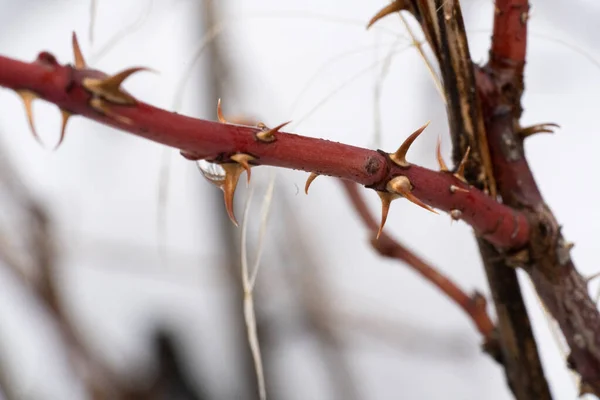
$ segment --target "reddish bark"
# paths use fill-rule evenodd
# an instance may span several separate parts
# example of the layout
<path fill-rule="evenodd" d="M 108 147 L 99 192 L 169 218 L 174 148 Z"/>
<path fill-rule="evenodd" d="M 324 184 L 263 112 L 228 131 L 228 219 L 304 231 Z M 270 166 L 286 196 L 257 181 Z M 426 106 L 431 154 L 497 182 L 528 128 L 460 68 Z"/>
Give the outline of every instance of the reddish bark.
<path fill-rule="evenodd" d="M 529 228 L 525 215 L 500 204 L 480 191 L 463 183 L 449 172 L 432 171 L 412 164 L 408 167 L 400 167 L 393 163 L 385 153 L 329 141 L 285 133 L 278 133 L 275 141 L 268 143 L 256 140 L 257 128 L 214 122 L 187 117 L 160 109 L 138 101 L 131 105 L 117 105 L 104 100 L 108 108 L 102 113 L 89 104 L 94 95 L 83 87 L 84 78 L 105 78 L 106 74 L 91 70 L 80 70 L 58 64 L 53 56 L 44 51 L 34 63 L 26 63 L 0 56 L 0 85 L 14 90 L 27 90 L 67 111 L 180 150 L 190 159 L 205 159 L 217 162 L 231 162 L 230 157 L 237 153 L 249 154 L 257 159 L 251 163 L 258 165 L 268 165 L 314 172 L 353 181 L 377 190 L 385 190 L 387 182 L 394 177 L 402 175 L 408 177 L 412 184 L 414 195 L 429 205 L 444 211 L 460 210 L 462 219 L 493 244 L 503 248 L 518 248 L 524 246 L 529 238 Z M 451 190 L 451 186 L 462 188 L 467 192 Z"/>

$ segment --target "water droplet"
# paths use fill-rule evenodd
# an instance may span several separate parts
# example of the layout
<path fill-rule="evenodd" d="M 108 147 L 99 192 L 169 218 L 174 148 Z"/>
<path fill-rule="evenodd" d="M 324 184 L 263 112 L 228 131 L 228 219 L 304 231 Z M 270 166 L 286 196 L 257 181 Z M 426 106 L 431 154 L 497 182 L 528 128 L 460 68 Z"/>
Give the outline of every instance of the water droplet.
<path fill-rule="evenodd" d="M 218 186 L 221 186 L 225 179 L 226 173 L 224 169 L 220 164 L 216 163 L 209 162 L 205 160 L 197 160 L 196 164 L 198 168 L 204 177 L 205 178 L 212 183 Z"/>

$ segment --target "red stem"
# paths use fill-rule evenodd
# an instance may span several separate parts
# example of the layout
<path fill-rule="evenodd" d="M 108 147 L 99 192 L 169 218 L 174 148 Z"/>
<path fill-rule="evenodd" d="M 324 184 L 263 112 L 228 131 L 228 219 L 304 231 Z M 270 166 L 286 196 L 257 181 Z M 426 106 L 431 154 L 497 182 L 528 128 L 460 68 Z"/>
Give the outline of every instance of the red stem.
<path fill-rule="evenodd" d="M 496 0 L 495 5 L 495 15 L 492 42 L 490 63 L 500 63 L 504 67 L 511 65 L 522 68 L 525 62 L 527 39 L 527 24 L 529 9 L 529 5 L 528 0 Z M 497 68 L 498 64 L 492 66 Z"/>
<path fill-rule="evenodd" d="M 99 112 L 89 104 L 94 95 L 83 87 L 83 79 L 88 78 L 106 78 L 105 74 L 92 70 L 78 70 L 71 67 L 59 65 L 51 54 L 42 52 L 34 63 L 26 63 L 0 56 L 0 85 L 14 90 L 27 90 L 67 111 L 180 150 L 190 159 L 206 159 L 218 162 L 231 162 L 230 157 L 238 152 L 255 156 L 255 165 L 267 165 L 302 170 L 349 180 L 377 190 L 385 190 L 387 182 L 394 177 L 402 175 L 408 177 L 413 187 L 412 193 L 426 204 L 444 211 L 460 210 L 463 220 L 474 228 L 477 233 L 498 247 L 507 248 L 520 248 L 529 241 L 529 224 L 525 215 L 499 203 L 482 192 L 463 183 L 449 172 L 433 171 L 414 165 L 402 168 L 393 163 L 385 153 L 334 142 L 284 133 L 278 133 L 274 142 L 266 143 L 256 139 L 257 128 L 209 121 L 187 117 L 151 106 L 141 102 L 126 106 L 113 104 L 106 100 L 107 112 Z M 452 185 L 466 191 L 450 190 Z"/>

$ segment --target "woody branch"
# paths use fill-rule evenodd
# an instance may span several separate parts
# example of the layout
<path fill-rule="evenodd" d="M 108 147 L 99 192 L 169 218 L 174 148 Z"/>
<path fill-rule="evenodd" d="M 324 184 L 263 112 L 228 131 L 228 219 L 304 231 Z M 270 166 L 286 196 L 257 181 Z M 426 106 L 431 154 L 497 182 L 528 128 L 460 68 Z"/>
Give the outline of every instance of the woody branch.
<path fill-rule="evenodd" d="M 96 121 L 180 150 L 185 157 L 191 159 L 204 159 L 222 164 L 232 178 L 223 183 L 226 204 L 230 210 L 237 181 L 242 170 L 254 165 L 267 165 L 300 170 L 350 180 L 376 190 L 382 198 L 384 206 L 384 223 L 386 207 L 395 197 L 404 197 L 426 208 L 433 207 L 453 214 L 473 227 L 476 232 L 500 248 L 520 248 L 529 241 L 529 226 L 524 214 L 515 211 L 497 202 L 482 192 L 464 182 L 460 166 L 455 173 L 446 170 L 434 171 L 407 162 L 405 156 L 409 146 L 422 130 L 416 132 L 394 153 L 390 154 L 343 144 L 266 129 L 195 119 L 157 108 L 137 100 L 120 88 L 121 81 L 138 69 L 131 69 L 111 77 L 101 72 L 87 68 L 76 45 L 76 66 L 60 65 L 52 55 L 46 52 L 40 53 L 36 61 L 27 63 L 0 56 L 0 86 L 15 90 L 25 101 L 32 126 L 31 101 L 37 97 L 58 105 L 65 118 L 63 128 L 70 115 L 80 115 Z"/>

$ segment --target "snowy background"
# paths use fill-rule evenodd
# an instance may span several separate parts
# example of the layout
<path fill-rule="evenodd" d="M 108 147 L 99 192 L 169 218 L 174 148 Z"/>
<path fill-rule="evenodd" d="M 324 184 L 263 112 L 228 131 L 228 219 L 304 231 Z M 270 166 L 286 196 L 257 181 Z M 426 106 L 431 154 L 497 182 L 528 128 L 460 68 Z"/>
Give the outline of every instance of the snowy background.
<path fill-rule="evenodd" d="M 188 375 L 213 399 L 253 399 L 251 380 L 239 359 L 246 346 L 240 314 L 239 292 L 223 266 L 230 254 L 223 242 L 223 208 L 216 191 L 189 161 L 154 144 L 76 117 L 70 121 L 64 145 L 55 153 L 42 149 L 31 136 L 20 100 L 10 91 L 0 89 L 0 156 L 10 161 L 29 190 L 48 210 L 58 250 L 61 304 L 73 318 L 86 345 L 111 368 L 138 380 L 151 373 L 157 359 L 152 350 L 152 331 L 165 328 L 176 337 Z M 270 343 L 265 359 L 267 384 L 273 399 L 343 399 L 318 340 L 304 325 L 306 304 L 314 300 L 332 331 L 355 399 L 511 399 L 501 368 L 479 350 L 480 336 L 460 310 L 403 264 L 379 258 L 370 247 L 367 233 L 335 180 L 322 176 L 313 183 L 309 197 L 302 192 L 307 173 L 279 170 L 263 266 L 258 279 L 258 305 Z M 252 116 L 272 125 L 291 119 L 294 132 L 360 146 L 394 150 L 411 131 L 431 119 L 431 124 L 408 155 L 411 161 L 435 169 L 434 142 L 441 133 L 446 161 L 451 157 L 444 107 L 423 64 L 397 17 L 392 15 L 368 32 L 363 26 L 385 1 L 263 0 L 219 0 L 219 40 L 230 75 L 223 100 L 225 114 Z M 567 1 L 532 1 L 523 125 L 554 121 L 562 126 L 555 135 L 543 135 L 527 140 L 527 154 L 543 193 L 575 246 L 572 255 L 581 273 L 598 273 L 597 231 L 600 225 L 600 190 L 594 178 L 600 130 L 595 120 L 600 104 L 599 2 L 588 0 Z M 157 106 L 173 110 L 178 87 L 188 68 L 194 72 L 186 83 L 180 113 L 215 120 L 217 99 L 210 96 L 207 55 L 190 64 L 205 32 L 200 0 L 98 1 L 92 44 L 90 40 L 90 2 L 81 0 L 0 0 L 0 54 L 23 60 L 33 60 L 39 51 L 50 50 L 62 64 L 72 62 L 71 31 L 76 31 L 89 64 L 108 73 L 139 65 L 156 69 L 160 74 L 139 73 L 124 85 L 138 98 Z M 0 363 L 22 399 L 82 399 L 86 396 L 53 323 L 9 269 L 0 267 Z M 395 202 L 385 228 L 465 288 L 489 293 L 470 227 L 432 214 L 406 202 Z M 578 391 L 525 275 L 521 275 L 546 373 L 556 399 L 575 399 Z M 461 1 L 475 61 L 486 61 L 493 15 L 492 1 Z M 61 116 L 54 106 L 37 101 L 34 110 L 39 135 L 50 144 L 57 139 Z M 160 173 L 164 157 L 170 158 L 165 240 L 158 229 Z M 273 170 L 265 167 L 253 169 L 257 223 L 262 192 Z M 1 210 L 3 234 L 18 236 L 21 225 L 9 206 Z M 236 212 L 240 220 L 247 189 L 239 185 Z M 364 191 L 375 214 L 380 212 L 376 194 Z M 384 60 L 394 51 L 387 74 Z"/>

